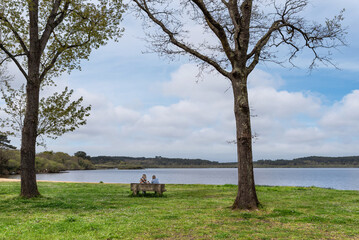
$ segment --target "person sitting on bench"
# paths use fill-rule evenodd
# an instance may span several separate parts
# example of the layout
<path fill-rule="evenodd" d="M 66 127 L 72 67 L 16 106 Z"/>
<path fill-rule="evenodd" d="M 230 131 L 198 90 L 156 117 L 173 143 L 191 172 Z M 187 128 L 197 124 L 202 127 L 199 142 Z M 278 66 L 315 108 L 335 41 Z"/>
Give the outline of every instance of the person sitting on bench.
<path fill-rule="evenodd" d="M 152 178 L 151 184 L 159 184 L 159 179 L 155 177 L 157 176 L 153 175 Z"/>
<path fill-rule="evenodd" d="M 147 184 L 150 182 L 148 181 L 147 180 L 146 174 L 143 174 L 141 180 L 140 178 L 140 183 L 143 184 Z"/>
<path fill-rule="evenodd" d="M 146 174 L 143 174 L 141 179 L 140 180 L 140 184 L 148 184 L 151 182 L 147 181 L 147 177 Z M 143 191 L 143 194 L 146 194 L 146 191 Z"/>

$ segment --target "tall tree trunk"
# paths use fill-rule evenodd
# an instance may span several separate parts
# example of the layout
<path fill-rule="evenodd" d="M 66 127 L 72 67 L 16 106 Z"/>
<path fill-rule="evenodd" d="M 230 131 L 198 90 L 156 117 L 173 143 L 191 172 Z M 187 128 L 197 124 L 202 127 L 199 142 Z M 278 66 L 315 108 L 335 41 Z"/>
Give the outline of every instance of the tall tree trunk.
<path fill-rule="evenodd" d="M 253 170 L 252 143 L 252 138 L 250 118 L 250 112 L 247 88 L 247 76 L 244 74 L 240 74 L 240 76 L 236 76 L 232 81 L 234 97 L 234 109 L 236 124 L 236 138 L 237 146 L 238 168 L 238 192 L 234 203 L 231 209 L 258 209 L 259 202 L 256 194 Z"/>
<path fill-rule="evenodd" d="M 26 87 L 27 99 L 27 104 L 22 134 L 21 155 L 21 196 L 28 198 L 35 197 L 40 194 L 37 188 L 36 177 L 35 161 L 36 147 L 37 127 L 38 117 L 39 95 L 39 84 L 29 81 Z"/>
<path fill-rule="evenodd" d="M 38 17 L 38 0 L 32 0 L 28 2 L 29 8 L 30 32 L 30 49 L 28 57 L 28 76 L 26 88 L 26 97 L 27 95 L 26 109 L 22 133 L 21 154 L 21 196 L 29 198 L 38 196 L 40 194 L 37 187 L 35 163 L 36 143 L 38 119 L 39 103 L 40 79 L 39 73 L 40 67 L 41 50 L 39 38 Z"/>

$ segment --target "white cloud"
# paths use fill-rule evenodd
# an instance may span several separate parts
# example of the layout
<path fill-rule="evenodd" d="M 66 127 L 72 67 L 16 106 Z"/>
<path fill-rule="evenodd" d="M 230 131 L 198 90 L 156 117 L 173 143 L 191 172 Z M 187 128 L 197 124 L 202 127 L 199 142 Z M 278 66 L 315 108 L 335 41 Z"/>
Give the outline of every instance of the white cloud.
<path fill-rule="evenodd" d="M 249 95 L 251 102 L 253 108 L 260 113 L 264 115 L 269 115 L 280 118 L 285 117 L 293 117 L 294 115 L 301 114 L 316 115 L 320 109 L 320 99 L 313 96 L 309 93 L 305 94 L 298 92 L 279 91 L 272 87 L 255 87 L 249 91 L 251 95 Z"/>
<path fill-rule="evenodd" d="M 333 156 L 358 155 L 357 145 L 359 144 L 359 140 L 358 136 L 359 130 L 358 124 L 359 119 L 359 115 L 357 111 L 359 99 L 359 90 L 354 90 L 353 92 L 343 97 L 341 101 L 330 106 L 321 105 L 317 99 L 307 96 L 305 101 L 302 101 L 301 108 L 297 109 L 296 113 L 299 114 L 299 118 L 289 118 L 286 120 L 279 116 L 267 119 L 267 123 L 271 121 L 275 123 L 270 131 L 264 131 L 263 136 L 260 135 L 258 142 L 255 145 L 256 153 L 260 152 L 264 156 L 268 156 L 265 158 L 289 158 L 312 155 Z M 298 96 L 298 93 L 293 93 L 291 97 Z M 286 112 L 291 115 L 296 112 L 290 111 Z M 311 114 L 317 108 L 317 114 Z M 299 101 L 304 98 L 299 94 Z"/>
<path fill-rule="evenodd" d="M 340 135 L 359 135 L 359 110 L 358 112 L 359 106 L 359 90 L 355 90 L 347 95 L 339 102 L 335 103 L 329 111 L 324 115 L 320 121 L 321 126 L 329 131 L 333 132 Z"/>
<path fill-rule="evenodd" d="M 56 145 L 50 145 L 51 149 L 73 152 L 82 149 L 92 155 L 119 155 L 142 156 L 196 157 L 206 159 L 222 161 L 236 161 L 236 146 L 226 142 L 235 139 L 235 127 L 233 111 L 233 95 L 228 81 L 218 74 L 210 73 L 204 73 L 203 78 L 199 80 L 196 76 L 199 70 L 193 65 L 185 64 L 172 74 L 170 80 L 162 84 L 162 92 L 164 96 L 177 99 L 173 103 L 162 105 L 155 105 L 141 111 L 120 105 L 113 105 L 106 96 L 88 92 L 84 89 L 77 89 L 77 96 L 83 95 L 87 104 L 91 103 L 93 107 L 92 113 L 87 125 L 74 133 L 68 134 L 56 141 Z M 273 76 L 260 70 L 256 70 L 250 80 L 249 93 L 252 111 L 257 116 L 252 118 L 253 131 L 259 135 L 254 144 L 254 159 L 269 158 L 290 158 L 311 155 L 346 155 L 353 152 L 354 142 L 347 143 L 343 148 L 343 136 L 335 138 L 333 134 L 339 126 L 345 125 L 347 130 L 358 121 L 358 114 L 352 110 L 358 108 L 359 91 L 354 91 L 332 106 L 325 106 L 315 93 L 307 92 L 293 92 L 278 90 L 284 80 L 277 76 Z M 351 136 L 349 129 L 342 135 Z"/>
<path fill-rule="evenodd" d="M 304 127 L 302 128 L 291 128 L 285 131 L 284 134 L 284 138 L 290 142 L 293 143 L 298 143 L 300 144 L 305 143 L 309 145 L 313 144 L 323 140 L 327 137 L 325 133 L 324 133 L 317 127 Z"/>
<path fill-rule="evenodd" d="M 84 105 L 92 104 L 92 111 L 87 125 L 72 133 L 66 134 L 55 141 L 49 141 L 48 148 L 56 151 L 75 152 L 82 149 L 91 155 L 167 156 L 178 157 L 199 158 L 222 161 L 236 161 L 236 146 L 226 142 L 235 139 L 235 127 L 233 111 L 233 97 L 229 82 L 221 76 L 212 72 L 203 74 L 201 79 L 195 78 L 199 71 L 194 65 L 186 64 L 171 74 L 169 81 L 162 83 L 157 83 L 157 87 L 162 88 L 163 97 L 176 98 L 172 103 L 155 105 L 139 110 L 134 107 L 113 104 L 107 95 L 89 91 L 84 88 L 77 88 L 73 97 L 84 96 Z M 280 76 L 274 76 L 260 70 L 255 70 L 249 81 L 249 94 L 252 112 L 256 117 L 252 118 L 253 132 L 257 134 L 253 148 L 255 159 L 268 158 L 290 158 L 311 155 L 353 155 L 359 141 L 356 137 L 359 132 L 358 122 L 359 90 L 355 90 L 340 101 L 330 106 L 324 106 L 317 94 L 309 92 L 294 92 L 279 90 L 284 81 Z M 137 100 L 142 101 L 140 95 Z"/>
<path fill-rule="evenodd" d="M 227 144 L 226 141 L 235 139 L 232 90 L 229 81 L 214 72 L 204 73 L 201 79 L 196 78 L 198 71 L 194 65 L 186 64 L 181 66 L 168 77 L 168 73 L 176 64 L 161 63 L 155 54 L 142 55 L 141 51 L 146 51 L 145 43 L 139 37 L 144 36 L 139 22 L 127 14 L 124 23 L 126 30 L 124 36 L 118 43 L 111 42 L 106 46 L 94 51 L 90 62 L 83 61 L 83 72 L 73 71 L 71 75 L 62 77 L 57 89 L 61 89 L 69 83 L 74 88 L 76 97 L 84 96 L 85 104 L 92 104 L 92 111 L 87 125 L 72 133 L 66 134 L 55 141 L 49 141 L 48 147 L 52 150 L 72 153 L 82 149 L 91 155 L 112 155 L 194 157 L 223 161 L 236 161 L 236 150 L 234 145 Z M 287 79 L 256 69 L 251 75 L 249 81 L 249 92 L 252 114 L 258 116 L 252 118 L 253 131 L 259 135 L 254 144 L 254 159 L 267 158 L 289 158 L 310 155 L 357 155 L 359 126 L 358 119 L 359 90 L 355 90 L 333 105 L 325 105 L 317 94 L 309 91 L 288 91 L 283 88 Z M 347 8 L 345 24 L 349 25 L 349 42 L 352 46 L 343 50 L 345 54 L 340 62 L 343 69 L 358 69 L 356 65 L 356 41 L 359 35 L 355 32 L 359 5 L 356 0 L 344 0 L 339 7 L 336 0 L 318 0 L 308 8 L 306 14 L 321 22 L 327 17 L 333 16 L 343 7 Z M 17 83 L 24 83 L 24 78 L 14 65 L 9 64 L 9 71 L 15 75 Z M 192 26 L 192 37 L 198 41 L 203 39 L 202 31 L 198 31 L 198 26 Z M 306 66 L 308 61 L 300 57 L 299 63 L 304 62 Z M 55 89 L 49 89 L 43 94 L 50 94 Z M 150 103 L 156 96 L 160 99 Z"/>

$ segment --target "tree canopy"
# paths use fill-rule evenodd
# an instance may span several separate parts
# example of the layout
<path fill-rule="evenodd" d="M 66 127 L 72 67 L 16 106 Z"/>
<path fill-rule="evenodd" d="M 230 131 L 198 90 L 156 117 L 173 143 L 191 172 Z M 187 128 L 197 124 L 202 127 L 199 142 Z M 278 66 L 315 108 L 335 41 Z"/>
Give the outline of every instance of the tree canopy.
<path fill-rule="evenodd" d="M 69 72 L 76 68 L 80 68 L 80 60 L 89 58 L 91 51 L 105 44 L 111 39 L 117 40 L 122 34 L 123 30 L 120 25 L 124 8 L 121 0 L 116 1 L 108 0 L 30 0 L 26 1 L 20 0 L 1 0 L 0 5 L 0 65 L 7 61 L 12 61 L 18 68 L 26 80 L 26 108 L 22 130 L 21 149 L 21 196 L 31 198 L 39 195 L 36 180 L 35 159 L 40 101 L 39 97 L 42 84 L 51 83 L 55 78 L 65 71 Z"/>
<path fill-rule="evenodd" d="M 118 40 L 121 36 L 124 29 L 119 27 L 124 9 L 121 1 L 99 0 L 94 1 L 84 0 L 58 0 L 50 1 L 46 0 L 40 1 L 32 0 L 28 1 L 16 0 L 1 0 L 0 5 L 0 52 L 2 59 L 0 65 L 5 61 L 12 60 L 17 66 L 27 81 L 31 80 L 28 71 L 31 54 L 35 52 L 39 52 L 39 56 L 40 65 L 38 70 L 40 83 L 45 80 L 51 81 L 55 77 L 66 71 L 68 72 L 76 68 L 80 70 L 80 60 L 89 58 L 91 51 L 107 43 L 108 40 L 113 39 Z"/>
<path fill-rule="evenodd" d="M 81 151 L 76 151 L 78 152 L 74 153 L 74 156 L 79 157 L 81 158 L 90 160 L 92 158 L 90 156 L 85 153 L 87 152 Z"/>
<path fill-rule="evenodd" d="M 10 140 L 7 138 L 9 137 L 3 134 L 0 134 L 0 149 L 16 149 L 16 147 L 10 144 Z"/>
<path fill-rule="evenodd" d="M 73 101 L 72 98 L 73 90 L 69 90 L 67 87 L 60 93 L 56 92 L 52 95 L 47 97 L 43 97 L 40 99 L 39 112 L 39 119 L 37 133 L 37 141 L 38 145 L 45 146 L 45 137 L 55 139 L 67 132 L 71 132 L 83 125 L 85 125 L 87 121 L 86 117 L 90 115 L 91 106 L 82 106 L 83 97 Z M 11 130 L 6 131 L 7 134 L 17 137 L 21 137 L 26 107 L 26 94 L 24 90 L 24 85 L 21 85 L 19 89 L 13 89 L 8 81 L 4 81 L 4 85 L 0 90 L 6 106 L 0 109 L 8 115 L 8 117 L 0 119 L 0 127 Z"/>

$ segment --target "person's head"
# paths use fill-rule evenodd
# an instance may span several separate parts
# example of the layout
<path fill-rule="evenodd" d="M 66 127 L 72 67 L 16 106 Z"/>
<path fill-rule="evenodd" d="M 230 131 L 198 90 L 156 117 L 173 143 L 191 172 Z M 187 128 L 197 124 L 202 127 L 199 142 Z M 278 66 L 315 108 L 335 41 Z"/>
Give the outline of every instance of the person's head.
<path fill-rule="evenodd" d="M 145 178 L 146 178 L 146 174 L 143 174 L 142 177 Z"/>
<path fill-rule="evenodd" d="M 154 175 L 153 174 L 152 179 L 156 179 L 156 176 Z"/>

